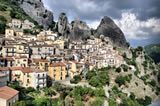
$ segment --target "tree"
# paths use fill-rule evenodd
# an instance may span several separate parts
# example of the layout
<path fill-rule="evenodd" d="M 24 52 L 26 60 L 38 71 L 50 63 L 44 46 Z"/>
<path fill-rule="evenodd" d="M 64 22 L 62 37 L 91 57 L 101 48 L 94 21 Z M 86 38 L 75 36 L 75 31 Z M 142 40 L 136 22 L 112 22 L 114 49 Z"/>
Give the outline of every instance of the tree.
<path fill-rule="evenodd" d="M 156 86 L 156 82 L 153 78 L 150 83 L 152 86 Z"/>
<path fill-rule="evenodd" d="M 5 33 L 5 29 L 7 21 L 5 17 L 0 15 L 0 33 L 3 34 Z"/>
<path fill-rule="evenodd" d="M 12 9 L 11 9 L 10 12 L 10 17 L 12 18 L 16 18 L 16 13 L 17 15 L 16 10 Z"/>
<path fill-rule="evenodd" d="M 119 72 L 117 73 L 121 72 L 121 68 L 119 66 L 117 69 L 116 67 L 116 72 Z"/>
<path fill-rule="evenodd" d="M 102 106 L 104 102 L 104 99 L 102 98 L 97 97 L 94 101 L 91 102 L 91 106 Z"/>
<path fill-rule="evenodd" d="M 122 76 L 117 76 L 115 82 L 118 83 L 119 87 L 122 85 L 125 85 L 125 78 Z"/>
<path fill-rule="evenodd" d="M 96 73 L 93 71 L 89 71 L 86 75 L 86 79 L 89 80 L 94 76 L 96 76 Z"/>
<path fill-rule="evenodd" d="M 69 81 L 72 83 L 77 84 L 81 79 L 80 75 L 75 75 L 73 78 L 74 79 Z"/>
<path fill-rule="evenodd" d="M 45 96 L 49 96 L 56 95 L 56 93 L 50 88 L 44 88 L 43 92 L 44 91 L 45 92 Z"/>
<path fill-rule="evenodd" d="M 99 81 L 102 85 L 104 85 L 108 84 L 109 86 L 109 77 L 108 72 L 99 72 L 97 75 L 97 77 Z"/>
<path fill-rule="evenodd" d="M 53 86 L 54 89 L 56 89 L 56 91 L 60 91 L 63 90 L 62 86 L 59 82 L 55 82 Z"/>
<path fill-rule="evenodd" d="M 104 89 L 100 88 L 96 89 L 95 89 L 94 93 L 96 97 L 106 97 Z"/>
<path fill-rule="evenodd" d="M 98 86 L 102 86 L 99 81 L 94 75 L 89 81 L 89 84 L 92 86 L 97 87 Z"/>
<path fill-rule="evenodd" d="M 26 103 L 24 101 L 21 101 L 14 103 L 13 106 L 26 106 Z"/>
<path fill-rule="evenodd" d="M 83 102 L 81 101 L 76 101 L 75 106 L 84 106 Z"/>
<path fill-rule="evenodd" d="M 48 98 L 39 98 L 35 100 L 34 99 L 33 104 L 36 106 L 46 106 L 48 104 L 49 106 L 50 102 Z"/>
<path fill-rule="evenodd" d="M 0 11 L 6 11 L 7 9 L 8 8 L 4 5 L 0 5 Z"/>
<path fill-rule="evenodd" d="M 152 98 L 148 97 L 150 96 L 145 96 L 144 106 L 145 105 L 146 106 L 152 103 Z"/>
<path fill-rule="evenodd" d="M 136 97 L 134 93 L 132 91 L 130 95 L 131 100 L 135 100 L 135 96 Z"/>

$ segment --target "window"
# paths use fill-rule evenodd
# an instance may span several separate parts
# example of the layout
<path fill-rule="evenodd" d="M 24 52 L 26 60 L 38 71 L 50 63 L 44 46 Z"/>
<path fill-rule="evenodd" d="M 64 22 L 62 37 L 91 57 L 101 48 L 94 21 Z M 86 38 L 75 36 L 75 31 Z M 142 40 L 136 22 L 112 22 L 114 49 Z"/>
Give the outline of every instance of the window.
<path fill-rule="evenodd" d="M 45 76 L 43 73 L 43 78 Z"/>
<path fill-rule="evenodd" d="M 29 83 L 29 79 L 27 79 L 27 83 Z"/>
<path fill-rule="evenodd" d="M 54 66 L 54 71 L 56 71 L 56 68 Z"/>
<path fill-rule="evenodd" d="M 38 75 L 38 79 L 40 77 L 39 73 Z"/>
<path fill-rule="evenodd" d="M 27 73 L 27 77 L 29 77 L 29 73 Z"/>

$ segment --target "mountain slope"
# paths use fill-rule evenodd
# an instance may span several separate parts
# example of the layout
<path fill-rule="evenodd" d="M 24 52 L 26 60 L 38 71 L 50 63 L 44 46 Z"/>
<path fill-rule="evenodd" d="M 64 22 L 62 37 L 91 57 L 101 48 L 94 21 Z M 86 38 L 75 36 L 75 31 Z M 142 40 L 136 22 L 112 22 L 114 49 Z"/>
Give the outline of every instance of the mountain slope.
<path fill-rule="evenodd" d="M 20 6 L 25 12 L 27 14 L 33 19 L 37 22 L 39 22 L 37 23 L 41 25 L 46 29 L 48 29 L 53 23 L 53 13 L 46 9 L 45 8 L 43 4 L 42 0 L 20 0 L 19 3 Z"/>
<path fill-rule="evenodd" d="M 160 44 L 153 44 L 145 46 L 145 50 L 148 55 L 156 62 L 154 63 L 159 63 L 160 61 L 160 56 L 159 58 L 160 54 Z"/>
<path fill-rule="evenodd" d="M 127 43 L 124 35 L 120 28 L 116 25 L 112 19 L 106 16 L 104 16 L 104 17 L 101 21 L 101 22 L 96 31 L 95 36 L 98 37 L 102 34 L 103 35 L 109 37 L 113 42 L 115 44 L 121 47 L 127 47 Z"/>

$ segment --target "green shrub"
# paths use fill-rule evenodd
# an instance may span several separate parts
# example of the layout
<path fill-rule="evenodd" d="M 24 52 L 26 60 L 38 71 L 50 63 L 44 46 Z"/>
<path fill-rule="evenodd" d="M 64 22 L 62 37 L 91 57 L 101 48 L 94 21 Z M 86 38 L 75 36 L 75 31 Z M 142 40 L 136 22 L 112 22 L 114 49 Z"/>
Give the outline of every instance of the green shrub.
<path fill-rule="evenodd" d="M 86 79 L 89 80 L 94 76 L 96 76 L 96 73 L 93 71 L 89 71 L 86 75 Z"/>
<path fill-rule="evenodd" d="M 7 9 L 8 8 L 4 5 L 0 5 L 0 11 L 6 11 Z"/>
<path fill-rule="evenodd" d="M 46 106 L 50 104 L 50 102 L 48 98 L 39 98 L 33 101 L 34 106 Z"/>
<path fill-rule="evenodd" d="M 119 72 L 117 73 L 121 72 L 121 68 L 119 66 L 117 69 L 116 67 L 116 72 Z"/>
<path fill-rule="evenodd" d="M 102 86 L 99 80 L 94 76 L 95 77 L 93 77 L 89 80 L 89 84 L 94 87 L 99 87 L 97 86 L 101 87 Z"/>
<path fill-rule="evenodd" d="M 56 95 L 56 92 L 50 88 L 44 88 L 43 90 L 45 94 L 45 96 L 49 96 Z"/>
<path fill-rule="evenodd" d="M 129 67 L 127 65 L 123 64 L 120 66 L 122 67 L 124 72 L 128 72 Z"/>
<path fill-rule="evenodd" d="M 75 106 L 84 106 L 83 102 L 81 101 L 76 101 Z"/>
<path fill-rule="evenodd" d="M 13 106 L 26 106 L 26 103 L 24 101 L 21 101 L 14 103 Z"/>
<path fill-rule="evenodd" d="M 70 83 L 72 83 L 76 84 L 81 81 L 81 79 L 80 75 L 77 75 L 73 77 L 73 80 L 70 80 Z"/>
<path fill-rule="evenodd" d="M 34 88 L 30 87 L 27 88 L 23 91 L 26 93 L 34 92 L 36 90 Z"/>
<path fill-rule="evenodd" d="M 117 76 L 115 80 L 115 81 L 119 86 L 120 88 L 121 85 L 125 85 L 125 78 L 122 76 Z"/>
<path fill-rule="evenodd" d="M 134 93 L 132 91 L 130 95 L 131 100 L 135 100 L 136 97 Z"/>
<path fill-rule="evenodd" d="M 53 88 L 57 91 L 62 91 L 63 89 L 62 85 L 58 82 L 55 82 L 53 86 Z"/>
<path fill-rule="evenodd" d="M 155 86 L 156 86 L 156 82 L 153 78 L 150 83 L 149 81 L 149 83 L 150 85 Z"/>
<path fill-rule="evenodd" d="M 91 102 L 91 106 L 102 106 L 104 102 L 104 99 L 102 98 L 97 97 L 94 101 Z"/>
<path fill-rule="evenodd" d="M 3 34 L 5 33 L 5 30 L 7 21 L 5 17 L 0 15 L 0 33 Z"/>
<path fill-rule="evenodd" d="M 117 106 L 116 101 L 111 99 L 109 99 L 109 106 Z"/>

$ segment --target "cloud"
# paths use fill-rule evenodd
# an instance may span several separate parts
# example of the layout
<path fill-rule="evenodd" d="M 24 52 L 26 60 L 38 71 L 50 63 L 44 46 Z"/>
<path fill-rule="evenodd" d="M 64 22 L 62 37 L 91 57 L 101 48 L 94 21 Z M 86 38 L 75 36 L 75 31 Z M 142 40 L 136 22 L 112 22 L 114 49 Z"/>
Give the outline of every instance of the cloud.
<path fill-rule="evenodd" d="M 122 13 L 122 15 L 121 19 L 114 19 L 115 23 L 119 26 L 124 33 L 127 39 L 140 40 L 144 40 L 152 38 L 150 37 L 160 36 L 160 19 L 152 18 L 148 19 L 144 21 L 145 20 L 140 21 L 142 20 L 137 19 L 137 17 L 135 13 Z"/>
<path fill-rule="evenodd" d="M 69 19 L 74 19 L 74 17 L 78 17 L 82 20 L 87 21 L 93 20 L 92 21 L 98 20 L 103 17 L 102 16 L 106 15 L 115 18 L 120 18 L 122 13 L 125 11 L 131 11 L 137 14 L 137 18 L 142 19 L 140 20 L 145 20 L 149 18 L 155 17 L 156 18 L 160 18 L 159 9 L 160 11 L 160 0 L 120 0 L 122 1 L 116 0 L 43 0 L 44 3 L 46 7 L 52 11 L 53 11 L 55 18 L 57 19 L 60 13 L 63 12 L 67 13 L 69 17 Z M 144 4 L 145 2 L 145 6 Z"/>
<path fill-rule="evenodd" d="M 56 22 L 61 12 L 65 12 L 66 13 L 68 17 L 70 22 L 74 19 L 78 17 L 81 21 L 86 21 L 90 27 L 96 29 L 96 28 L 99 24 L 100 21 L 103 16 L 107 16 L 112 17 L 117 24 L 122 30 L 126 36 L 127 40 L 131 42 L 133 46 L 138 45 L 136 44 L 142 45 L 157 42 L 155 43 L 160 43 L 160 13 L 159 15 L 160 7 L 160 0 L 43 0 L 45 7 L 50 10 L 54 13 L 55 20 Z"/>
<path fill-rule="evenodd" d="M 100 23 L 100 21 L 94 21 L 88 24 L 88 25 L 90 28 L 97 29 L 97 28 Z"/>

